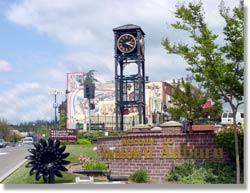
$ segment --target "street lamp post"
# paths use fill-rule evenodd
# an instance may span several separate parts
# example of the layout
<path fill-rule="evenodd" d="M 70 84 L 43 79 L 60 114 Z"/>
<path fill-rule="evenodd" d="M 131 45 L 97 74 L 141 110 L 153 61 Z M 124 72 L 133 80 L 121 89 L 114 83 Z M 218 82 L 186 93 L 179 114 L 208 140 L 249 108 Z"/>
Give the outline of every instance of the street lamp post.
<path fill-rule="evenodd" d="M 48 92 L 49 95 L 54 95 L 54 102 L 53 107 L 55 110 L 55 120 L 54 127 L 57 128 L 57 109 L 59 106 L 59 104 L 57 102 L 57 95 L 61 95 L 62 93 L 62 92 L 56 89 L 53 90 Z"/>

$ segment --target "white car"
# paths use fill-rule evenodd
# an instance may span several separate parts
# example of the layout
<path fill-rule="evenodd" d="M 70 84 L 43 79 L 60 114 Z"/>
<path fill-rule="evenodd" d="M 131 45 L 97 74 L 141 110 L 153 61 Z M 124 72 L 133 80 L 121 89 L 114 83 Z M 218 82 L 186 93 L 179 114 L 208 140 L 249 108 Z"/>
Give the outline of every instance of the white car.
<path fill-rule="evenodd" d="M 25 137 L 22 142 L 23 145 L 27 144 L 30 145 L 28 144 L 33 144 L 34 141 L 32 137 Z"/>
<path fill-rule="evenodd" d="M 0 139 L 0 148 L 6 147 L 7 143 L 3 140 L 5 139 Z"/>

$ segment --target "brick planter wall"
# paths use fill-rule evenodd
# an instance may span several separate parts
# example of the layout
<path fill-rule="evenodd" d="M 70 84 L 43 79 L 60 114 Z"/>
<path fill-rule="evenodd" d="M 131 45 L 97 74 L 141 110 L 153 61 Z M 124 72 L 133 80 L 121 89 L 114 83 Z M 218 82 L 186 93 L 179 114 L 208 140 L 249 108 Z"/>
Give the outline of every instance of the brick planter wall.
<path fill-rule="evenodd" d="M 177 164 L 188 162 L 198 163 L 207 162 L 228 162 L 230 161 L 224 149 L 216 143 L 213 133 L 191 133 L 187 134 L 183 133 L 179 133 L 181 129 L 169 128 L 170 133 L 160 132 L 144 133 L 131 133 L 126 136 L 110 136 L 99 138 L 97 140 L 97 147 L 98 159 L 108 164 L 112 175 L 129 175 L 141 168 L 145 169 L 148 173 L 151 180 L 159 183 L 165 180 L 166 173 Z"/>

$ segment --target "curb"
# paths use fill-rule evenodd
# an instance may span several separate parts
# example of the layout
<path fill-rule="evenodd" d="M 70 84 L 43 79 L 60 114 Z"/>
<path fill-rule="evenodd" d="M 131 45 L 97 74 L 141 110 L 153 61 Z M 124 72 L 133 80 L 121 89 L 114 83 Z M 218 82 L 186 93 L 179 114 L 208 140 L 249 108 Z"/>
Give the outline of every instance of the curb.
<path fill-rule="evenodd" d="M 0 176 L 0 183 L 1 183 L 10 175 L 22 165 L 28 160 L 25 159 L 22 161 L 14 167 L 5 173 L 4 175 Z"/>

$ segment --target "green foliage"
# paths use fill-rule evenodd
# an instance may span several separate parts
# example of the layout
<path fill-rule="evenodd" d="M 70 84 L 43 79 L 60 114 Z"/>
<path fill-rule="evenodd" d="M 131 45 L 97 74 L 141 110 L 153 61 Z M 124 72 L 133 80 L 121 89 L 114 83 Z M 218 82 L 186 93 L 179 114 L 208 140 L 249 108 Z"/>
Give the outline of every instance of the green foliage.
<path fill-rule="evenodd" d="M 64 110 L 60 110 L 59 114 L 60 112 L 59 117 L 59 128 L 61 128 L 65 129 L 66 127 L 66 118 L 67 120 L 65 113 L 65 111 Z"/>
<path fill-rule="evenodd" d="M 198 88 L 193 86 L 189 81 L 184 81 L 183 78 L 180 82 L 179 80 L 177 84 L 174 88 L 173 99 L 172 103 L 173 101 L 174 106 L 171 108 L 169 108 L 169 112 L 171 113 L 173 117 L 177 119 L 180 117 L 187 117 L 191 119 L 195 119 L 201 117 L 202 113 L 202 105 L 206 102 L 208 98 L 206 94 L 205 94 Z"/>
<path fill-rule="evenodd" d="M 103 137 L 105 136 L 105 132 L 101 131 L 92 131 L 88 132 L 84 132 L 78 133 L 78 139 L 83 139 L 81 138 L 88 139 L 90 141 L 92 142 L 90 143 L 95 143 L 98 137 Z M 123 131 L 125 132 L 108 132 L 108 135 L 111 136 L 120 136 L 127 135 L 127 132 Z"/>
<path fill-rule="evenodd" d="M 0 138 L 2 138 L 6 140 L 7 142 L 6 138 L 10 135 L 10 130 L 11 128 L 8 123 L 4 120 L 0 120 Z"/>
<path fill-rule="evenodd" d="M 95 143 L 98 137 L 102 137 L 104 136 L 104 132 L 92 131 L 88 132 L 86 132 L 78 133 L 78 139 L 79 139 L 83 138 L 88 140 L 92 143 Z"/>
<path fill-rule="evenodd" d="M 15 143 L 19 141 L 21 141 L 21 140 L 23 137 L 14 133 L 11 134 L 6 136 L 5 139 L 6 141 L 11 142 L 15 142 Z"/>
<path fill-rule="evenodd" d="M 86 162 L 85 164 L 84 162 L 83 168 L 86 170 L 107 170 L 108 168 L 106 164 L 101 162 Z"/>
<path fill-rule="evenodd" d="M 197 164 L 189 163 L 185 163 L 176 166 L 171 170 L 167 173 L 166 178 L 167 181 L 173 181 L 178 183 L 189 184 L 232 184 L 236 183 L 235 176 L 235 172 L 234 168 L 230 165 L 228 165 L 220 163 L 209 163 Z"/>
<path fill-rule="evenodd" d="M 190 39 L 186 38 L 187 44 L 184 42 L 177 42 L 171 43 L 168 37 L 162 44 L 169 54 L 175 54 L 179 55 L 189 64 L 189 68 L 187 70 L 191 71 L 195 80 L 201 84 L 201 86 L 209 92 L 211 97 L 214 101 L 221 100 L 228 102 L 233 110 L 237 111 L 238 105 L 243 103 L 244 71 L 244 34 L 243 36 L 244 28 L 244 17 L 242 5 L 233 9 L 233 15 L 229 15 L 229 9 L 222 5 L 221 4 L 220 12 L 226 23 L 226 25 L 223 29 L 225 45 L 219 45 L 216 41 L 218 35 L 215 34 L 209 29 L 204 17 L 205 13 L 202 7 L 202 2 L 196 3 L 188 3 L 187 5 L 183 4 L 176 9 L 175 15 L 177 19 L 176 23 L 172 24 L 172 27 L 178 30 L 182 30 L 188 34 Z"/>
<path fill-rule="evenodd" d="M 87 144 L 91 144 L 91 141 L 87 139 L 81 138 L 83 139 L 77 139 L 77 144 L 86 145 Z"/>
<path fill-rule="evenodd" d="M 229 104 L 233 113 L 237 112 L 239 105 L 244 104 L 244 11 L 243 0 L 240 0 L 240 5 L 234 8 L 230 14 L 230 8 L 226 8 L 222 0 L 220 10 L 220 14 L 225 21 L 225 25 L 223 29 L 224 37 L 224 45 L 219 44 L 216 40 L 218 36 L 209 29 L 204 17 L 205 13 L 202 7 L 202 2 L 196 3 L 190 3 L 177 7 L 175 14 L 178 21 L 172 25 L 175 29 L 184 31 L 188 34 L 190 39 L 186 38 L 184 42 L 175 42 L 171 44 L 169 40 L 167 39 L 162 43 L 169 54 L 175 54 L 179 55 L 189 64 L 189 68 L 187 70 L 191 71 L 195 80 L 205 89 L 210 93 L 210 98 L 216 101 L 223 101 L 229 103 Z M 237 184 L 240 180 L 240 167 L 238 158 L 239 152 L 236 142 L 235 146 L 236 152 Z M 234 124 L 236 119 L 234 116 Z"/>
<path fill-rule="evenodd" d="M 123 131 L 121 132 L 109 132 L 109 136 L 122 136 L 127 135 L 128 132 L 127 131 Z"/>
<path fill-rule="evenodd" d="M 139 170 L 138 170 L 129 176 L 129 180 L 139 183 L 145 183 L 149 181 L 149 177 L 147 172 L 145 171 L 147 170 L 141 169 Z"/>
<path fill-rule="evenodd" d="M 235 161 L 236 154 L 235 153 L 235 146 L 234 129 L 232 128 L 228 129 L 224 129 L 218 133 L 216 134 L 216 138 L 215 138 L 217 142 L 225 147 L 229 156 L 232 161 Z M 240 129 L 238 130 L 237 130 L 239 149 L 239 156 L 241 167 L 242 168 L 243 168 L 244 162 L 244 131 Z"/>

